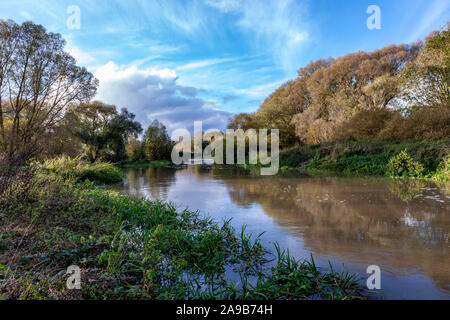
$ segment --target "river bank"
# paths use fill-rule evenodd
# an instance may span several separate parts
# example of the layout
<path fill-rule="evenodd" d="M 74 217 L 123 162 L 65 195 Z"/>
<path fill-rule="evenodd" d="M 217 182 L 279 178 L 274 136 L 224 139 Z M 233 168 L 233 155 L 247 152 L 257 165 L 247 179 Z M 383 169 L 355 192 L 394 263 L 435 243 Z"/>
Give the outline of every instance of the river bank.
<path fill-rule="evenodd" d="M 0 296 L 4 299 L 310 299 L 341 299 L 364 298 L 363 288 L 357 283 L 354 275 L 329 269 L 323 270 L 316 267 L 312 256 L 309 260 L 297 261 L 277 245 L 275 256 L 261 244 L 259 236 L 246 234 L 244 227 L 239 233 L 226 221 L 220 224 L 193 211 L 177 209 L 168 203 L 123 195 L 113 191 L 100 188 L 87 181 L 85 172 L 94 172 L 100 168 L 103 174 L 95 174 L 96 182 L 106 171 L 114 172 L 113 166 L 105 164 L 88 165 L 82 170 L 82 165 L 72 163 L 65 168 L 61 159 L 57 166 L 50 163 L 43 168 L 36 166 L 21 167 L 12 165 L 7 168 L 7 184 L 2 185 L 0 203 Z M 81 271 L 81 290 L 71 290 L 66 287 L 67 269 L 71 265 L 77 265 Z"/>
<path fill-rule="evenodd" d="M 342 176 L 412 178 L 430 180 L 447 187 L 450 180 L 450 140 L 435 142 L 403 142 L 367 141 L 349 141 L 333 142 L 292 148 L 280 151 L 279 170 L 278 175 L 294 175 L 320 177 L 327 176 Z M 399 156 L 404 151 L 409 159 L 398 159 L 396 168 L 391 168 L 390 164 L 391 160 Z M 251 171 L 259 171 L 261 166 L 245 164 L 236 166 Z M 422 170 L 418 172 L 411 168 L 411 163 L 419 165 Z"/>

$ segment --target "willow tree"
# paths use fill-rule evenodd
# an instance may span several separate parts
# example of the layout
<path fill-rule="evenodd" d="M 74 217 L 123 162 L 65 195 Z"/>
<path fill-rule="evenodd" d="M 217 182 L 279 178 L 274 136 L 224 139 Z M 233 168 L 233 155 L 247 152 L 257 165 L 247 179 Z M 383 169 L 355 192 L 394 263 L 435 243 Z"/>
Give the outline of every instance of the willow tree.
<path fill-rule="evenodd" d="M 37 154 L 42 145 L 39 141 L 45 137 L 54 134 L 53 128 L 62 120 L 67 106 L 73 103 L 88 102 L 95 94 L 99 82 L 84 68 L 76 65 L 76 61 L 71 55 L 64 51 L 65 41 L 60 34 L 48 32 L 40 25 L 28 22 L 19 25 L 10 20 L 6 21 L 0 20 L 0 148 L 9 154 L 19 153 L 27 157 Z"/>
<path fill-rule="evenodd" d="M 70 105 L 66 117 L 70 127 L 70 130 L 74 136 L 78 138 L 85 146 L 85 153 L 87 158 L 92 162 L 98 161 L 107 146 L 109 140 L 108 135 L 108 125 L 118 114 L 116 106 L 103 103 L 99 101 L 91 101 L 93 102 Z"/>

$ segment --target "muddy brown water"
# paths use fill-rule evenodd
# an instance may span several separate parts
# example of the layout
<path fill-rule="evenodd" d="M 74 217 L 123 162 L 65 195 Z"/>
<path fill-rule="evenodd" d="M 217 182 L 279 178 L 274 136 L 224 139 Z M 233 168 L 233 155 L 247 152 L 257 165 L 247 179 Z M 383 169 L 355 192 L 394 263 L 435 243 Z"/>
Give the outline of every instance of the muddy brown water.
<path fill-rule="evenodd" d="M 363 284 L 369 275 L 365 273 L 368 265 L 378 265 L 381 270 L 381 288 L 376 295 L 387 299 L 450 299 L 450 194 L 430 183 L 420 181 L 377 178 L 340 178 L 270 177 L 254 176 L 240 170 L 209 169 L 198 166 L 189 166 L 183 169 L 165 168 L 151 168 L 125 169 L 126 179 L 117 189 L 126 194 L 170 201 L 181 209 L 199 210 L 202 214 L 211 216 L 219 222 L 232 217 L 232 224 L 237 228 L 247 224 L 247 231 L 256 234 L 265 231 L 261 241 L 270 248 L 274 248 L 273 241 L 277 242 L 298 259 L 307 258 L 312 254 L 320 267 L 327 268 L 329 260 L 335 269 L 358 273 Z"/>

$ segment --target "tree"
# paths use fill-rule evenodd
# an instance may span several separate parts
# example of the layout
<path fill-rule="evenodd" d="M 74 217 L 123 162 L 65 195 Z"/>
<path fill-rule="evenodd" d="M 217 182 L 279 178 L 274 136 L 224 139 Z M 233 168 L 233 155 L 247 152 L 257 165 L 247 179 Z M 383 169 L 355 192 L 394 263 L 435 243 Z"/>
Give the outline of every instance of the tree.
<path fill-rule="evenodd" d="M 128 140 L 133 137 L 136 138 L 142 131 L 142 127 L 138 122 L 134 121 L 135 115 L 129 112 L 124 107 L 119 115 L 114 105 L 108 105 L 98 101 L 94 101 L 89 103 L 72 106 L 68 115 L 73 134 L 83 142 L 86 146 L 85 151 L 87 157 L 92 163 L 100 159 L 116 162 L 126 159 L 126 151 L 125 146 Z"/>
<path fill-rule="evenodd" d="M 171 155 L 173 144 L 169 137 L 165 126 L 157 120 L 154 120 L 151 124 L 147 129 L 144 138 L 144 146 L 145 153 L 147 157 L 153 160 L 169 159 Z"/>
<path fill-rule="evenodd" d="M 73 134 L 71 129 L 72 125 L 68 118 L 65 116 L 63 120 L 58 123 L 55 127 L 51 129 L 51 134 L 48 135 L 38 140 L 39 145 L 40 143 L 39 149 L 41 152 L 34 157 L 41 159 L 48 159 L 58 157 L 64 155 L 73 158 L 80 156 L 83 152 L 83 145 L 81 141 L 75 136 Z"/>
<path fill-rule="evenodd" d="M 139 140 L 135 138 L 131 138 L 128 142 L 126 146 L 126 153 L 129 160 L 135 161 L 144 160 L 146 157 L 144 147 L 144 143 Z"/>
<path fill-rule="evenodd" d="M 296 135 L 295 128 L 292 124 L 292 119 L 295 115 L 304 111 L 309 106 L 310 100 L 310 95 L 306 86 L 306 79 L 300 78 L 295 81 L 288 81 L 279 88 L 267 98 L 258 110 L 257 115 L 260 124 L 267 129 L 280 129 L 280 147 L 283 148 L 289 147 L 295 145 L 299 141 Z"/>
<path fill-rule="evenodd" d="M 260 127 L 260 124 L 259 124 L 255 114 L 240 113 L 228 119 L 229 120 L 228 127 L 230 129 L 243 129 L 244 131 L 248 129 L 256 128 Z"/>
<path fill-rule="evenodd" d="M 39 141 L 52 134 L 54 128 L 63 117 L 67 106 L 71 104 L 89 101 L 94 96 L 99 82 L 84 68 L 77 66 L 74 58 L 64 51 L 65 42 L 59 34 L 49 33 L 41 26 L 28 22 L 19 25 L 10 20 L 6 21 L 0 20 L 0 148 L 9 154 L 20 153 L 27 157 L 37 154 L 42 145 Z"/>
<path fill-rule="evenodd" d="M 330 58 L 317 60 L 299 69 L 297 79 L 285 83 L 269 96 L 254 114 L 240 114 L 230 119 L 229 127 L 245 129 L 252 128 L 276 128 L 280 130 L 280 147 L 284 148 L 299 144 L 308 144 L 334 140 L 341 137 L 343 132 L 351 132 L 352 137 L 366 136 L 372 132 L 381 131 L 380 126 L 389 120 L 390 113 L 379 112 L 375 110 L 386 109 L 400 106 L 402 84 L 399 74 L 410 62 L 414 60 L 422 46 L 421 42 L 411 45 L 393 45 L 371 52 L 356 52 L 334 59 Z M 367 119 L 373 116 L 375 120 L 365 127 L 357 126 L 363 131 L 341 130 L 352 119 L 351 124 L 356 124 L 359 119 Z"/>

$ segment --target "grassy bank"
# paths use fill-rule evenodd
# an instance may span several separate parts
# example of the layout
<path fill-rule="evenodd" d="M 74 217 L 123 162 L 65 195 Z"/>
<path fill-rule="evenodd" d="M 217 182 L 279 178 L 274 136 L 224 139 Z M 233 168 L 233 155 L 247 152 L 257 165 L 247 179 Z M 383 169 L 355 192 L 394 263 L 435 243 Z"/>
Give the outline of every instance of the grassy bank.
<path fill-rule="evenodd" d="M 41 167 L 9 165 L 0 181 L 7 182 L 0 184 L 0 297 L 6 299 L 303 299 L 308 298 L 341 299 L 362 298 L 362 289 L 356 284 L 354 276 L 331 270 L 318 270 L 313 260 L 297 261 L 278 247 L 275 256 L 262 246 L 259 238 L 247 235 L 244 229 L 238 233 L 231 227 L 229 221 L 219 224 L 194 212 L 186 210 L 180 212 L 167 203 L 134 198 L 96 187 L 92 184 L 68 174 L 59 174 L 71 170 L 50 170 L 48 164 Z M 79 266 L 82 273 L 81 290 L 70 290 L 66 288 L 67 268 L 70 264 Z M 89 169 L 103 167 L 98 165 Z"/>
<path fill-rule="evenodd" d="M 397 143 L 378 141 L 352 141 L 328 143 L 300 147 L 282 151 L 280 154 L 280 164 L 281 172 L 298 171 L 313 173 L 331 173 L 349 175 L 386 176 L 396 175 L 390 168 L 389 164 L 392 158 L 396 157 L 404 150 L 413 160 L 421 165 L 424 169 L 416 176 L 434 178 L 438 180 L 444 180 L 448 179 L 448 166 L 446 165 L 450 156 L 450 140 L 437 142 L 405 142 Z"/>

